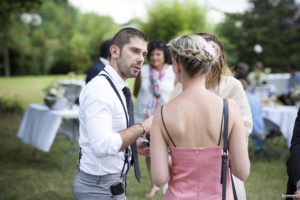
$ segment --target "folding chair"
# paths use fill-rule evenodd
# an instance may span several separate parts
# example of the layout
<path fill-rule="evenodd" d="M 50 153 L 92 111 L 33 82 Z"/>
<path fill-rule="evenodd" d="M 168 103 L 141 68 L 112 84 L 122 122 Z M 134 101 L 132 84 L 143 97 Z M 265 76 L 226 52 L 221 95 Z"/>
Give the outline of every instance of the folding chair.
<path fill-rule="evenodd" d="M 283 136 L 278 125 L 266 118 L 264 118 L 265 130 L 266 132 L 270 132 L 269 133 L 266 137 L 264 144 L 266 150 L 269 154 L 275 152 L 281 155 L 280 159 L 279 159 L 280 161 L 285 157 L 287 153 L 286 151 L 282 151 L 277 148 L 275 148 L 279 146 L 278 143 L 281 136 Z"/>
<path fill-rule="evenodd" d="M 62 134 L 67 137 L 71 144 L 71 146 L 69 149 L 62 162 L 62 164 L 61 168 L 64 169 L 64 166 L 68 158 L 72 155 L 78 155 L 79 151 L 79 147 L 77 144 L 79 137 L 79 120 L 77 119 L 65 119 L 63 124 L 58 132 L 60 134 Z"/>

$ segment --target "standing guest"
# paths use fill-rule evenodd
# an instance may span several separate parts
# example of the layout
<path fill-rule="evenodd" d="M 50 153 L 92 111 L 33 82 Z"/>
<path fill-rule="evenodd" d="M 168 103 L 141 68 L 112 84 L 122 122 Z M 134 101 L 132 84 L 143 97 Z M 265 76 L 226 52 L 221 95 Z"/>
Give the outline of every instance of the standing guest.
<path fill-rule="evenodd" d="M 170 49 L 173 62 L 173 69 L 176 77 L 182 85 L 182 93 L 160 108 L 156 111 L 151 129 L 151 142 L 150 147 L 151 151 L 151 173 L 154 184 L 161 186 L 169 181 L 169 186 L 164 197 L 165 200 L 210 199 L 221 199 L 222 195 L 221 174 L 222 147 L 223 141 L 223 109 L 225 105 L 222 98 L 206 89 L 206 80 L 207 74 L 219 65 L 219 56 L 220 50 L 217 46 L 205 41 L 203 37 L 196 35 L 185 35 L 175 39 L 170 42 Z M 243 132 L 243 127 L 242 116 L 238 104 L 232 100 L 228 100 L 228 114 L 229 118 L 228 125 L 228 138 L 230 161 L 230 171 L 241 180 L 245 180 L 249 174 L 250 168 L 250 164 L 245 136 L 239 132 Z M 226 199 L 233 199 L 232 190 L 230 183 L 228 170 L 226 173 L 227 179 Z M 171 166 L 168 165 L 168 148 L 170 148 L 172 160 Z"/>
<path fill-rule="evenodd" d="M 300 199 L 300 110 L 299 108 L 298 112 L 294 127 L 290 150 L 290 156 L 286 164 L 287 166 L 288 179 L 287 188 L 287 194 L 293 195 L 292 194 L 296 195 L 293 200 Z"/>
<path fill-rule="evenodd" d="M 134 170 L 136 178 L 140 181 L 140 174 L 137 153 L 145 155 L 149 155 L 149 149 L 138 138 L 146 132 L 150 131 L 152 116 L 138 124 L 134 124 L 133 113 L 133 106 L 130 94 L 126 80 L 137 76 L 141 68 L 147 53 L 147 39 L 145 35 L 137 29 L 131 28 L 123 28 L 113 38 L 110 48 L 111 58 L 109 64 L 102 70 L 100 74 L 90 81 L 83 89 L 80 95 L 80 103 L 79 112 L 80 130 L 79 144 L 81 148 L 77 173 L 74 178 L 72 187 L 73 193 L 75 199 L 99 199 L 103 200 L 120 199 L 126 199 L 126 175 L 131 165 L 134 164 Z"/>
<path fill-rule="evenodd" d="M 101 45 L 100 50 L 100 56 L 97 62 L 91 67 L 90 68 L 87 73 L 86 78 L 86 84 L 92 79 L 99 74 L 99 72 L 103 70 L 106 65 L 109 64 L 109 60 L 110 54 L 109 56 L 110 46 L 112 41 L 111 39 L 107 39 L 109 40 L 105 40 Z"/>
<path fill-rule="evenodd" d="M 223 46 L 219 39 L 215 36 L 207 33 L 201 33 L 197 35 L 203 36 L 203 38 L 210 43 L 216 44 L 220 50 L 219 59 L 219 64 L 213 68 L 211 70 L 208 74 L 206 80 L 206 88 L 223 98 L 234 99 L 239 106 L 242 113 L 242 117 L 244 124 L 244 134 L 247 141 L 249 136 L 252 130 L 252 117 L 250 107 L 246 96 L 240 81 L 239 81 L 233 77 L 231 72 L 227 64 Z M 238 197 L 239 200 L 246 200 L 246 194 L 243 182 L 233 176 L 234 181 Z M 171 99 L 175 97 L 181 93 L 182 89 L 182 86 L 179 82 L 171 93 Z"/>
<path fill-rule="evenodd" d="M 134 94 L 137 98 L 135 106 L 135 123 L 140 122 L 153 115 L 157 107 L 164 104 L 169 101 L 170 92 L 173 90 L 175 81 L 175 76 L 172 69 L 172 66 L 168 64 L 169 62 L 169 54 L 168 49 L 165 43 L 160 41 L 151 41 L 148 46 L 148 52 L 147 57 L 149 61 L 149 65 L 144 65 L 141 70 L 135 82 Z M 151 183 L 151 187 L 148 193 L 147 192 L 145 197 L 152 198 L 159 189 L 160 188 Z M 146 157 L 146 162 L 147 168 L 150 174 L 150 157 Z"/>
<path fill-rule="evenodd" d="M 265 84 L 267 83 L 267 79 L 266 75 L 263 71 L 263 66 L 262 62 L 258 61 L 254 64 L 254 71 L 249 73 L 247 77 L 247 79 L 250 83 L 252 87 L 259 86 L 263 85 L 261 84 Z"/>

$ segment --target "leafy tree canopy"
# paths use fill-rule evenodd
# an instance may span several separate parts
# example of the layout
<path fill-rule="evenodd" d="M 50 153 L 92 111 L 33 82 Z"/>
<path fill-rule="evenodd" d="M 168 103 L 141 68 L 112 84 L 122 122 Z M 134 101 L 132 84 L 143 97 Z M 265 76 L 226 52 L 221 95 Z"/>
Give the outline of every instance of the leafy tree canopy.
<path fill-rule="evenodd" d="M 262 61 L 266 67 L 270 67 L 273 72 L 279 72 L 286 71 L 286 67 L 289 62 L 300 63 L 300 59 L 299 55 L 300 51 L 300 6 L 293 0 L 250 0 L 251 5 L 251 9 L 241 14 L 227 14 L 224 22 L 218 25 L 217 30 L 218 34 L 223 38 L 225 38 L 224 43 L 225 48 L 229 56 L 228 63 L 233 64 L 242 61 L 246 62 L 251 65 L 258 60 Z M 261 46 L 263 51 L 257 54 L 254 50 L 254 46 L 258 44 Z"/>
<path fill-rule="evenodd" d="M 207 9 L 204 7 L 200 7 L 195 0 L 182 1 L 176 0 L 157 0 L 148 6 L 147 13 L 148 14 L 146 22 L 139 21 L 138 25 L 143 32 L 151 39 L 154 39 L 168 41 L 177 36 L 182 34 L 200 32 L 208 31 L 210 28 L 206 21 L 206 15 Z"/>

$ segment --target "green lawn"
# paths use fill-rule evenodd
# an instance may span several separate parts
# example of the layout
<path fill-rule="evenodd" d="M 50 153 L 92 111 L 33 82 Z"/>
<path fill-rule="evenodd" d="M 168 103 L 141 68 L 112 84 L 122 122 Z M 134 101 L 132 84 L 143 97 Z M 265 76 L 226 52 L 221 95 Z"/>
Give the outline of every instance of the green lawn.
<path fill-rule="evenodd" d="M 0 114 L 0 145 L 1 149 L 0 154 L 0 200 L 37 200 L 44 199 L 63 200 L 72 199 L 71 185 L 76 169 L 76 156 L 70 157 L 65 166 L 65 170 L 61 170 L 60 166 L 65 154 L 70 146 L 70 143 L 66 140 L 55 140 L 49 153 L 38 151 L 35 153 L 34 149 L 30 146 L 21 142 L 16 136 L 17 131 L 22 118 L 22 114 Z M 287 179 L 285 163 L 286 158 L 280 162 L 278 160 L 280 155 L 274 154 L 269 161 L 264 157 L 257 157 L 254 161 L 253 149 L 251 141 L 249 143 L 249 150 L 251 158 L 251 174 L 245 183 L 247 195 L 247 199 L 251 200 L 272 199 L 281 199 L 281 195 L 285 193 Z M 51 82 L 68 78 L 66 76 L 31 76 L 27 77 L 0 78 L 0 95 L 12 99 L 17 99 L 26 108 L 29 103 L 38 102 L 42 102 L 43 96 L 40 92 Z M 142 180 L 140 184 L 135 180 L 132 169 L 128 176 L 128 200 L 140 200 L 147 199 L 143 196 L 149 188 L 149 177 L 146 168 L 144 158 L 140 156 L 140 162 L 142 174 Z M 274 147 L 281 149 L 287 149 L 284 139 L 281 136 Z M 134 80 L 130 78 L 129 83 L 132 90 Z M 161 192 L 154 199 L 162 199 L 163 196 Z M 84 76 L 80 76 L 76 78 L 84 78 Z"/>

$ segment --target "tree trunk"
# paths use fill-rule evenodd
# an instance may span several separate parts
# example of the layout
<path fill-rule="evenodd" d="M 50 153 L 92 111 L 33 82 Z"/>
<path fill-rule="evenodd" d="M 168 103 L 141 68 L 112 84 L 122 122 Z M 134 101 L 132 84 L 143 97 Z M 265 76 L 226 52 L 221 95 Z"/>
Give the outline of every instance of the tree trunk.
<path fill-rule="evenodd" d="M 11 73 L 10 75 L 10 67 L 9 54 L 9 50 L 6 42 L 4 40 L 4 49 L 3 53 L 4 63 L 4 69 L 5 75 L 6 77 L 10 77 Z"/>

